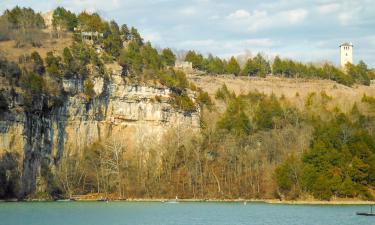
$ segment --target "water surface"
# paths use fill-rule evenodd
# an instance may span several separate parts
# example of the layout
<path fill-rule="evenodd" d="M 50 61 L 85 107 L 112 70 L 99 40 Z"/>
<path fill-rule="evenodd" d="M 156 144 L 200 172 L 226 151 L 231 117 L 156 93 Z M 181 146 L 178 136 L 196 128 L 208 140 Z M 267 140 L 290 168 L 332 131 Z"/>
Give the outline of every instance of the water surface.
<path fill-rule="evenodd" d="M 375 225 L 375 217 L 364 217 L 355 215 L 355 211 L 367 211 L 369 206 L 350 205 L 340 206 L 318 205 L 277 205 L 258 203 L 249 203 L 245 205 L 242 203 L 177 203 L 177 204 L 150 202 L 151 203 L 131 202 L 70 202 L 32 203 L 23 202 L 19 203 L 0 203 L 0 225 L 353 225 L 357 224 L 366 225 Z"/>

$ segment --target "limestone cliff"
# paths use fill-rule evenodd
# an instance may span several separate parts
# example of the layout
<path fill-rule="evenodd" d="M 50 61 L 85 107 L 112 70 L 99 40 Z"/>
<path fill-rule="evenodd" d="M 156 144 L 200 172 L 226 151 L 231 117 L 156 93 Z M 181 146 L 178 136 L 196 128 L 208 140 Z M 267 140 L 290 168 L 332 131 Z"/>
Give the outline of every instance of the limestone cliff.
<path fill-rule="evenodd" d="M 169 128 L 178 127 L 193 129 L 199 129 L 200 123 L 200 113 L 198 107 L 196 112 L 188 113 L 177 110 L 170 104 L 171 90 L 164 87 L 140 86 L 127 84 L 119 71 L 115 71 L 108 77 L 99 76 L 93 79 L 95 96 L 92 100 L 88 100 L 81 96 L 84 81 L 72 79 L 63 81 L 64 96 L 60 106 L 48 108 L 48 100 L 41 96 L 33 101 L 32 107 L 27 110 L 24 109 L 21 95 L 8 96 L 9 106 L 8 112 L 1 113 L 0 122 L 0 154 L 5 151 L 19 152 L 23 159 L 21 186 L 21 198 L 37 190 L 37 180 L 43 171 L 43 167 L 50 167 L 57 164 L 66 150 L 80 151 L 86 146 L 96 141 L 105 139 L 114 135 L 131 140 L 131 136 L 140 135 L 158 141 Z M 190 92 L 190 96 L 194 101 L 194 93 Z"/>

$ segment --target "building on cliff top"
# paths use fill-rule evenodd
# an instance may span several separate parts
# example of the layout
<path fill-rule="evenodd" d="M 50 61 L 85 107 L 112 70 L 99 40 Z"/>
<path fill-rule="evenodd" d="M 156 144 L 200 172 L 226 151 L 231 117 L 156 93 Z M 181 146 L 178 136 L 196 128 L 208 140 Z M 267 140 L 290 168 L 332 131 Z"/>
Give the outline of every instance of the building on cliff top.
<path fill-rule="evenodd" d="M 191 70 L 193 69 L 192 62 L 184 61 L 176 61 L 175 63 L 175 67 L 176 69 L 185 70 Z"/>
<path fill-rule="evenodd" d="M 342 68 L 345 68 L 346 64 L 349 63 L 353 64 L 353 44 L 349 42 L 350 43 L 346 42 L 339 46 L 340 48 L 340 64 Z"/>

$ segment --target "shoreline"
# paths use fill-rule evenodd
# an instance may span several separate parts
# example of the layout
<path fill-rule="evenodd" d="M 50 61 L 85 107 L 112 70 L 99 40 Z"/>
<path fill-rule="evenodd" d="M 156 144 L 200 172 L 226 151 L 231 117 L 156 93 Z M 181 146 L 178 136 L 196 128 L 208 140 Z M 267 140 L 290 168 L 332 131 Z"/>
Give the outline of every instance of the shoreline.
<path fill-rule="evenodd" d="M 267 199 L 177 199 L 177 201 L 174 199 L 154 199 L 141 198 L 137 199 L 107 200 L 110 202 L 157 202 L 166 203 L 170 202 L 193 203 L 202 203 L 206 202 L 211 203 L 245 203 L 259 203 L 279 205 L 375 205 L 375 201 L 371 201 L 351 199 L 342 199 L 329 201 L 315 200 L 289 200 Z M 23 202 L 101 202 L 96 199 L 71 199 L 73 200 L 65 199 L 56 200 L 36 199 L 28 199 L 26 200 L 21 200 L 17 201 L 13 200 L 0 200 L 0 203 Z"/>

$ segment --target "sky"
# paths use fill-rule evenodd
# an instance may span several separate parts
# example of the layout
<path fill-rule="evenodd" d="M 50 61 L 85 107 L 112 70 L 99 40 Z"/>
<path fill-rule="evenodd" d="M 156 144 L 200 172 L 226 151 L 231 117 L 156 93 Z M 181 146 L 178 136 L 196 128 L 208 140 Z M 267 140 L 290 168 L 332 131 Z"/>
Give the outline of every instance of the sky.
<path fill-rule="evenodd" d="M 233 55 L 250 54 L 254 55 L 260 52 L 272 57 L 276 55 L 283 57 L 305 62 L 323 62 L 328 61 L 339 65 L 339 45 L 344 42 L 352 42 L 354 46 L 354 64 L 362 59 L 371 67 L 375 68 L 375 0 L 342 0 L 338 1 L 330 0 L 265 0 L 261 1 L 247 0 L 55 0 L 0 0 L 0 12 L 15 6 L 31 7 L 35 10 L 41 12 L 52 10 L 58 6 L 62 6 L 77 13 L 83 10 L 97 12 L 103 17 L 109 20 L 114 20 L 121 24 L 135 26 L 146 40 L 151 41 L 154 46 L 160 48 L 169 47 L 175 50 L 196 50 L 204 54 L 212 53 L 221 57 L 229 57 Z"/>

